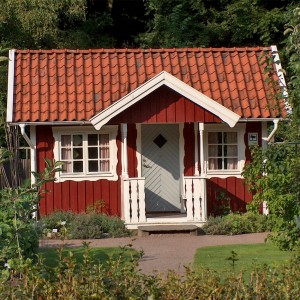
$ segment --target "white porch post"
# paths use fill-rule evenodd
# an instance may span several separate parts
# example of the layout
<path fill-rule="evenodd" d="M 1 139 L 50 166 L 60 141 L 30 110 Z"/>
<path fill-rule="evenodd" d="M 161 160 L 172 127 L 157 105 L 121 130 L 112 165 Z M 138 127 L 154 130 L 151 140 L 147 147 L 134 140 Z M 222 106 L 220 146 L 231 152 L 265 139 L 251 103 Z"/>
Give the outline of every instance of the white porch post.
<path fill-rule="evenodd" d="M 121 186 L 121 216 L 123 220 L 127 221 L 129 218 L 128 213 L 130 212 L 127 208 L 127 203 L 124 203 L 129 201 L 128 197 L 129 193 L 129 184 L 126 184 L 128 183 L 123 180 L 127 178 L 128 178 L 128 165 L 127 144 L 127 124 L 122 123 L 121 126 L 121 163 L 122 167 Z"/>
<path fill-rule="evenodd" d="M 204 156 L 204 134 L 203 136 L 204 130 L 204 123 L 199 123 L 200 139 L 200 158 L 201 172 L 201 176 L 205 176 L 205 168 L 204 163 L 205 165 Z"/>
<path fill-rule="evenodd" d="M 206 175 L 205 163 L 204 154 L 204 123 L 199 123 L 200 139 L 200 155 L 201 173 L 201 177 L 205 177 Z M 206 184 L 206 180 L 202 180 L 203 197 L 202 202 L 202 217 L 203 221 L 206 221 L 207 219 L 207 203 Z"/>
<path fill-rule="evenodd" d="M 127 143 L 127 124 L 123 123 L 122 122 L 121 126 L 122 148 L 122 177 L 124 178 L 128 178 L 128 160 Z"/>
<path fill-rule="evenodd" d="M 194 124 L 195 143 L 194 156 L 194 161 L 195 165 L 194 170 L 194 176 L 199 176 L 199 170 L 198 166 L 199 160 L 198 141 L 198 124 L 196 121 Z"/>

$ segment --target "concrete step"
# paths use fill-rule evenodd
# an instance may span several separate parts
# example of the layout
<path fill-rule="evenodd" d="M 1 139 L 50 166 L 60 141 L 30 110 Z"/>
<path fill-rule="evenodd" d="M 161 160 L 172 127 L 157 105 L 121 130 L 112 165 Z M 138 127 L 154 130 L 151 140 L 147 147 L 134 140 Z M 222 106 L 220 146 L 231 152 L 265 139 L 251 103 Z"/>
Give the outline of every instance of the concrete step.
<path fill-rule="evenodd" d="M 190 235 L 199 235 L 201 229 L 195 225 L 175 224 L 177 225 L 142 225 L 137 227 L 138 231 L 138 236 L 147 236 L 151 234 L 168 233 L 190 233 Z"/>

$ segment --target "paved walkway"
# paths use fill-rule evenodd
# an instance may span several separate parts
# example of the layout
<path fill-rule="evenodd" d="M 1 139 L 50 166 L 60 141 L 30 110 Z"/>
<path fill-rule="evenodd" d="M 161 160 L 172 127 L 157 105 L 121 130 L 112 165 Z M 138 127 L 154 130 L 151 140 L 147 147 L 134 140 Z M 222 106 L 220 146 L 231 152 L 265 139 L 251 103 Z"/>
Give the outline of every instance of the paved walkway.
<path fill-rule="evenodd" d="M 143 273 L 150 274 L 156 271 L 160 273 L 163 273 L 169 270 L 173 270 L 180 273 L 184 273 L 184 267 L 192 264 L 196 249 L 201 247 L 230 244 L 243 244 L 264 243 L 267 233 L 256 233 L 254 234 L 248 234 L 232 236 L 210 236 L 206 235 L 200 236 L 191 236 L 187 234 L 156 234 L 145 237 L 117 238 L 90 240 L 85 240 L 86 242 L 90 242 L 90 247 L 113 247 L 131 245 L 137 250 L 144 250 L 144 255 L 140 262 L 140 268 Z M 39 242 L 41 247 L 58 247 L 61 245 L 61 241 L 55 240 L 43 240 Z M 66 247 L 76 247 L 82 245 L 82 240 L 66 240 Z"/>

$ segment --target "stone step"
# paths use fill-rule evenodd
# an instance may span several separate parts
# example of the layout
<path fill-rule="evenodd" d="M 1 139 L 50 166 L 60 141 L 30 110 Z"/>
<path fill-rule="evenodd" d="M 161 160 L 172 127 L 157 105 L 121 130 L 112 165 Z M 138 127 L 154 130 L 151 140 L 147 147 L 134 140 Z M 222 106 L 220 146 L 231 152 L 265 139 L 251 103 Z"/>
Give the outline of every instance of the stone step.
<path fill-rule="evenodd" d="M 137 227 L 138 231 L 138 236 L 147 236 L 151 234 L 166 233 L 190 233 L 190 235 L 198 235 L 200 231 L 200 228 L 195 225 L 189 225 L 179 224 L 177 225 L 142 225 Z"/>

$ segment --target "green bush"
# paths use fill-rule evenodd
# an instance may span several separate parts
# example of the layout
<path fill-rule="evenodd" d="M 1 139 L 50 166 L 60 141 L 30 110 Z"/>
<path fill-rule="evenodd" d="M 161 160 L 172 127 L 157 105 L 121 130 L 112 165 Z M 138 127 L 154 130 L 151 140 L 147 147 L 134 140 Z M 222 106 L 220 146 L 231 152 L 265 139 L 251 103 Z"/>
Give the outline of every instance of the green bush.
<path fill-rule="evenodd" d="M 138 257 L 134 257 L 126 264 L 122 256 L 110 260 L 104 265 L 94 263 L 89 249 L 86 243 L 82 261 L 77 261 L 71 251 L 68 256 L 61 255 L 63 249 L 59 250 L 60 259 L 56 268 L 48 268 L 40 259 L 37 264 L 28 259 L 22 266 L 13 267 L 0 275 L 0 299 L 112 299 L 130 299 L 191 300 L 197 299 L 201 300 L 212 299 L 300 299 L 300 280 L 299 257 L 295 257 L 289 264 L 277 268 L 262 266 L 255 266 L 250 279 L 244 279 L 243 273 L 238 275 L 230 274 L 223 280 L 212 270 L 202 270 L 198 272 L 194 272 L 188 268 L 182 276 L 174 272 L 168 272 L 166 276 L 154 275 L 144 275 L 138 272 Z M 22 276 L 16 277 L 16 273 Z"/>
<path fill-rule="evenodd" d="M 233 213 L 222 217 L 218 216 L 219 217 L 209 217 L 206 224 L 202 228 L 206 234 L 211 235 L 232 235 L 248 233 L 252 233 L 269 231 L 271 228 L 270 222 L 269 222 L 267 217 L 263 215 L 257 214 L 250 212 L 246 212 L 248 213 L 242 214 Z"/>
<path fill-rule="evenodd" d="M 54 234 L 54 237 L 60 237 L 62 228 L 66 228 L 66 237 L 72 239 L 98 239 L 110 237 L 121 237 L 130 235 L 130 231 L 126 229 L 123 221 L 119 218 L 115 216 L 110 216 L 92 211 L 85 213 L 76 214 L 72 212 L 68 211 L 56 211 L 49 215 L 42 218 L 41 221 L 42 226 L 44 235 L 47 236 L 48 233 L 52 233 L 53 229 L 57 229 L 57 234 Z"/>
<path fill-rule="evenodd" d="M 35 197 L 25 188 L 18 187 L 14 189 L 7 188 L 0 190 L 0 206 L 1 204 L 0 216 L 0 270 L 9 259 L 13 259 L 28 258 L 28 257 L 33 258 L 37 252 L 38 246 L 38 233 L 33 217 L 32 219 L 33 205 L 37 203 Z"/>
<path fill-rule="evenodd" d="M 68 228 L 69 232 L 68 237 L 75 239 L 99 239 L 109 237 L 120 237 L 129 235 L 129 231 L 125 227 L 124 222 L 117 217 L 109 216 L 93 212 L 91 213 L 84 213 L 76 215 Z"/>
<path fill-rule="evenodd" d="M 55 211 L 49 215 L 45 216 L 42 217 L 39 223 L 40 223 L 40 227 L 42 228 L 42 232 L 46 237 L 48 233 L 52 233 L 53 229 L 57 229 L 59 234 L 59 232 L 64 225 L 67 229 L 73 220 L 75 215 L 72 211 Z"/>
<path fill-rule="evenodd" d="M 55 180 L 54 175 L 57 170 L 59 170 L 60 164 L 59 162 L 53 162 L 46 160 L 47 167 L 45 169 L 42 173 L 32 173 L 35 177 L 36 181 L 33 186 L 25 185 L 21 187 L 11 188 L 5 188 L 0 191 L 0 266 L 0 270 L 4 270 L 4 266 L 13 262 L 21 264 L 26 258 L 34 258 L 38 248 L 38 242 L 39 236 L 36 221 L 33 217 L 33 213 L 37 212 L 38 202 L 43 192 L 42 187 L 44 183 Z"/>
<path fill-rule="evenodd" d="M 264 149 L 256 147 L 251 149 L 252 161 L 245 165 L 243 174 L 250 191 L 253 195 L 253 200 L 246 208 L 257 213 L 264 201 L 269 209 L 269 218 L 273 221 L 272 235 L 272 239 L 282 250 L 290 250 L 299 247 L 300 229 L 297 224 L 297 220 L 300 215 L 300 201 L 299 203 L 300 187 L 299 183 L 300 179 L 300 152 L 291 147 L 287 144 L 276 144 Z"/>

